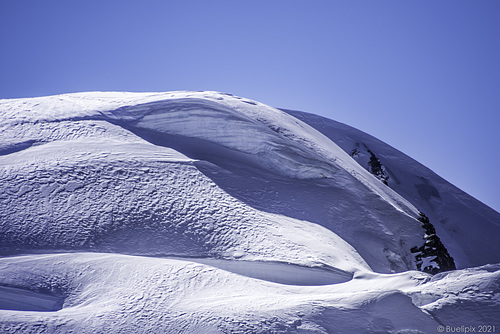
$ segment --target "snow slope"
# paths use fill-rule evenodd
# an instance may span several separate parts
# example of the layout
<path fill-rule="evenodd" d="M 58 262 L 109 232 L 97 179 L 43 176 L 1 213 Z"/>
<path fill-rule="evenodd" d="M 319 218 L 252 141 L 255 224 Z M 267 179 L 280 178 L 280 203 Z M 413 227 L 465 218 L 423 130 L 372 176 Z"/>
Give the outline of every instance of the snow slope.
<path fill-rule="evenodd" d="M 378 159 L 383 167 L 389 187 L 396 191 L 427 215 L 436 229 L 437 233 L 455 260 L 457 267 L 462 268 L 500 262 L 500 244 L 497 239 L 500 234 L 500 214 L 467 194 L 434 173 L 429 169 L 399 151 L 371 136 L 347 125 L 315 115 L 297 111 L 286 111 L 291 115 L 310 125 L 328 137 L 369 171 L 370 167 L 369 161 L 372 155 Z M 464 157 L 457 157 L 457 163 L 467 155 L 464 151 Z"/>
<path fill-rule="evenodd" d="M 1 157 L 3 193 L 2 221 L 11 223 L 2 225 L 2 248 L 5 253 L 17 253 L 29 250 L 87 249 L 161 255 L 206 256 L 221 258 L 233 257 L 233 252 L 242 258 L 344 267 L 369 267 L 382 272 L 400 271 L 415 268 L 410 248 L 422 244 L 420 223 L 416 220 L 417 210 L 403 198 L 378 181 L 337 146 L 317 131 L 283 112 L 255 102 L 211 92 L 179 92 L 162 94 L 135 94 L 113 93 L 75 94 L 25 100 L 8 100 L 3 102 L 3 151 L 8 153 Z"/>
<path fill-rule="evenodd" d="M 426 267 L 442 272 L 438 257 L 424 253 L 433 247 L 419 211 L 424 211 L 434 223 L 439 212 L 415 199 L 412 182 L 423 174 L 403 174 L 396 170 L 404 156 L 381 143 L 374 145 L 353 129 L 322 121 L 312 115 L 275 109 L 255 101 L 215 92 L 111 93 L 92 92 L 26 99 L 0 100 L 0 273 L 0 329 L 7 333 L 21 331 L 64 333 L 70 331 L 107 332 L 258 332 L 327 333 L 336 332 L 385 332 L 406 329 L 429 332 L 444 324 L 454 325 L 463 320 L 467 310 L 488 307 L 483 318 L 489 321 L 498 309 L 498 269 L 495 265 L 432 276 L 414 271 Z M 468 229 L 459 230 L 457 239 L 435 224 L 438 238 L 463 267 L 499 261 L 487 251 L 474 252 L 478 239 L 467 240 Z M 399 188 L 393 185 L 394 175 L 385 185 L 370 164 L 367 168 L 359 158 L 368 148 L 352 158 L 348 145 L 371 146 L 383 164 L 377 171 L 391 170 L 402 182 Z M 488 219 L 477 224 L 494 232 L 499 221 L 491 211 Z M 453 203 L 457 211 L 485 210 L 480 205 Z M 383 149 L 392 152 L 394 165 L 386 164 Z M 495 250 L 497 246 L 485 238 L 488 249 Z M 471 305 L 462 310 L 463 301 Z M 444 196 L 446 183 L 439 192 Z"/>
<path fill-rule="evenodd" d="M 46 296 L 46 302 L 59 298 L 64 301 L 63 308 L 57 311 L 34 312 L 35 304 L 23 311 L 8 310 L 0 311 L 0 330 L 4 333 L 24 332 L 39 333 L 44 332 L 55 333 L 80 332 L 84 329 L 90 332 L 132 333 L 137 332 L 174 333 L 437 333 L 438 326 L 462 326 L 498 325 L 497 316 L 500 310 L 498 289 L 500 270 L 498 265 L 456 271 L 435 276 L 415 271 L 389 275 L 362 272 L 346 283 L 313 286 L 287 285 L 252 278 L 187 260 L 139 257 L 114 254 L 84 253 L 29 255 L 4 258 L 0 260 L 2 276 L 0 284 L 4 286 L 15 285 L 18 290 L 35 291 Z M 0 296 L 0 303 L 5 303 L 4 296 Z"/>

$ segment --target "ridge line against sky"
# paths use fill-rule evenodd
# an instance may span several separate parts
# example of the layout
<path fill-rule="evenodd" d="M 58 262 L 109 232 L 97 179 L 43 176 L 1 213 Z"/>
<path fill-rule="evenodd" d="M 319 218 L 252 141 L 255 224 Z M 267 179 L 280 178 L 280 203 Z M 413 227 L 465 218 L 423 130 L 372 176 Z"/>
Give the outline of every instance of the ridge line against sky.
<path fill-rule="evenodd" d="M 250 98 L 272 106 L 314 113 L 350 125 L 380 139 L 415 159 L 455 185 L 500 212 L 500 180 L 498 176 L 500 132 L 500 2 L 495 0 L 469 1 L 433 1 L 405 2 L 390 0 L 380 2 L 358 1 L 208 1 L 89 1 L 76 3 L 60 0 L 34 1 L 21 0 L 0 2 L 0 98 L 30 97 L 82 91 L 136 91 L 215 90 Z"/>

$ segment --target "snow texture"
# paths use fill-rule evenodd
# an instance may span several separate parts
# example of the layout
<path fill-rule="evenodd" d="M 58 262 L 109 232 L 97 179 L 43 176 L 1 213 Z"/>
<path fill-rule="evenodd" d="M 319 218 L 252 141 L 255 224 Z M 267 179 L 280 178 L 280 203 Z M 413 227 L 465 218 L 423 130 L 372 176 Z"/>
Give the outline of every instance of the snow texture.
<path fill-rule="evenodd" d="M 500 224 L 499 215 L 391 147 L 345 125 L 310 114 L 275 109 L 255 101 L 216 92 L 183 92 L 149 93 L 93 92 L 25 99 L 0 100 L 0 322 L 0 332 L 61 333 L 73 332 L 238 333 L 328 333 L 435 332 L 438 325 L 498 325 L 494 315 L 500 312 L 498 265 L 476 266 L 499 262 L 498 243 L 493 241 Z M 420 211 L 425 212 L 435 227 L 435 237 L 463 269 L 432 275 L 415 270 L 426 267 L 438 272 L 444 270 L 434 256 L 417 259 L 412 249 L 423 249 L 426 242 Z M 471 233 L 471 221 L 475 222 L 475 233 Z"/>
<path fill-rule="evenodd" d="M 289 114 L 305 122 L 319 131 L 338 145 L 346 152 L 350 153 L 365 169 L 370 170 L 369 162 L 371 155 L 375 156 L 383 166 L 389 187 L 404 197 L 427 216 L 459 268 L 482 265 L 500 262 L 500 243 L 498 239 L 500 232 L 500 214 L 467 194 L 437 175 L 429 169 L 401 152 L 371 136 L 347 125 L 312 114 L 296 111 L 286 110 Z M 463 157 L 457 157 L 457 163 L 467 156 L 465 151 Z M 479 169 L 471 173 L 481 173 Z"/>

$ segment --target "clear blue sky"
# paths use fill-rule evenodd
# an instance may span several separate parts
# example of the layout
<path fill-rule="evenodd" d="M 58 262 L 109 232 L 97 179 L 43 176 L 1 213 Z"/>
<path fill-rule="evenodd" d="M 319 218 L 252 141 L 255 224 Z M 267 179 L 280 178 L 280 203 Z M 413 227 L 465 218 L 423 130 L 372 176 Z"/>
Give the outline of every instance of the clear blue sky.
<path fill-rule="evenodd" d="M 218 90 L 258 100 L 273 106 L 312 112 L 352 125 L 381 139 L 423 163 L 443 177 L 500 212 L 500 0 L 383 0 L 303 1 L 281 0 L 182 1 L 154 0 L 134 1 L 0 0 L 0 98 L 28 97 L 82 91 L 107 90 L 129 91 Z"/>

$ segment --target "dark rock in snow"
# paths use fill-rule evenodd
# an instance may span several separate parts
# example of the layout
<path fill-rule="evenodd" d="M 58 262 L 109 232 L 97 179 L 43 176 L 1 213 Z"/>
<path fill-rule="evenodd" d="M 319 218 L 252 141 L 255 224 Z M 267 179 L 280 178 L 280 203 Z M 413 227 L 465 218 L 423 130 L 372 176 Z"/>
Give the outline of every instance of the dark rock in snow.
<path fill-rule="evenodd" d="M 418 219 L 421 223 L 425 231 L 425 243 L 420 247 L 412 247 L 411 252 L 415 254 L 418 270 L 433 274 L 450 270 L 455 270 L 456 268 L 454 260 L 450 255 L 438 236 L 436 234 L 435 228 L 430 222 L 427 216 L 420 211 L 420 216 Z"/>

